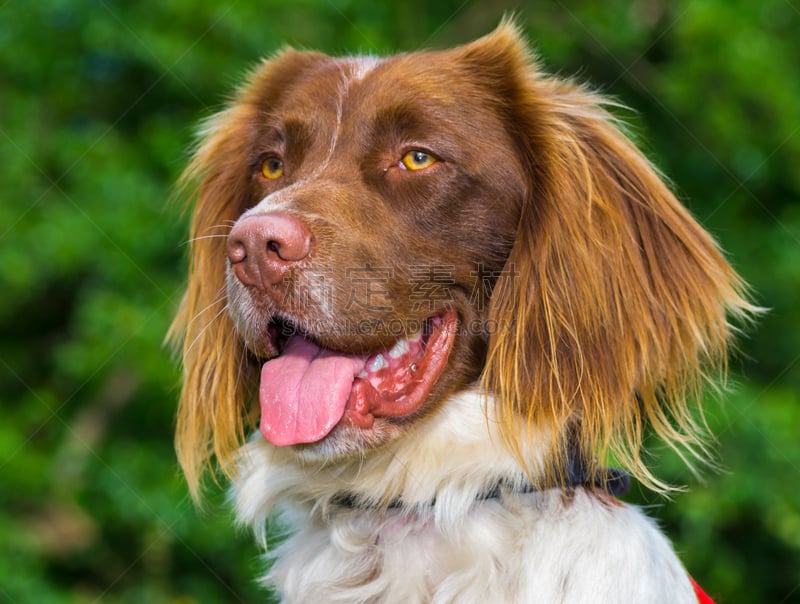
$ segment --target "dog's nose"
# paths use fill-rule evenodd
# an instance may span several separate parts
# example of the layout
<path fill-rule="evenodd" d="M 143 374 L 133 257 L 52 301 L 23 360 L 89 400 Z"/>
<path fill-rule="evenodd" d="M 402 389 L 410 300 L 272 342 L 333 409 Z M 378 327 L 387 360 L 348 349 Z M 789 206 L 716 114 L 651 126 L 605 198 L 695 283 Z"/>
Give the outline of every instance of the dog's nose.
<path fill-rule="evenodd" d="M 292 266 L 306 258 L 311 250 L 312 238 L 310 230 L 302 221 L 289 215 L 280 213 L 248 216 L 236 223 L 228 236 L 227 245 L 227 254 L 235 274 L 243 284 L 263 287 L 279 284 Z"/>

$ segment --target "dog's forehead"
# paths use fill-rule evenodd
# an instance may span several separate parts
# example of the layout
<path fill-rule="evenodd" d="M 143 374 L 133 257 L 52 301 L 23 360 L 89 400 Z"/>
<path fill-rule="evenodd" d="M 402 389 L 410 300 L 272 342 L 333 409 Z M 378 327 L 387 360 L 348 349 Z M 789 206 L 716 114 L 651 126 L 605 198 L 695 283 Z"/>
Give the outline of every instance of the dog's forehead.
<path fill-rule="evenodd" d="M 471 110 L 463 104 L 466 97 L 474 101 L 477 94 L 492 92 L 477 90 L 473 82 L 447 52 L 430 52 L 422 51 L 384 57 L 366 55 L 337 58 L 322 56 L 316 68 L 308 70 L 285 96 L 282 109 L 290 112 L 307 113 L 318 119 L 329 113 L 335 113 L 340 120 L 344 114 L 368 115 L 383 108 L 417 103 L 429 106 L 452 107 L 456 114 Z M 472 109 L 477 108 L 478 104 L 472 103 Z"/>

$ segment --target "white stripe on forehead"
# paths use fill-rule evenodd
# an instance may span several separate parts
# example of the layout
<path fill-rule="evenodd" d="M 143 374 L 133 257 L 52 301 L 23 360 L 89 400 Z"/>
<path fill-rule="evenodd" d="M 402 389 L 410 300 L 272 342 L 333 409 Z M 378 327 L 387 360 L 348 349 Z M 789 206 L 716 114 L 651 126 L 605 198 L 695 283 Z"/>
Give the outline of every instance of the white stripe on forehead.
<path fill-rule="evenodd" d="M 381 60 L 380 58 L 368 55 L 364 56 L 353 57 L 349 60 L 352 67 L 351 79 L 355 81 L 361 81 Z"/>
<path fill-rule="evenodd" d="M 379 63 L 380 59 L 373 56 L 361 56 L 349 58 L 343 61 L 340 68 L 341 80 L 338 91 L 338 95 L 336 113 L 336 122 L 334 132 L 330 142 L 328 155 L 311 178 L 315 178 L 327 167 L 334 155 L 336 145 L 339 137 L 342 121 L 345 101 L 352 83 L 356 83 L 362 81 L 371 70 Z"/>
<path fill-rule="evenodd" d="M 249 209 L 242 217 L 257 214 L 284 211 L 289 211 L 293 209 L 292 193 L 297 189 L 317 179 L 329 164 L 334 155 L 341 128 L 345 101 L 351 84 L 362 81 L 381 61 L 380 57 L 370 56 L 355 56 L 342 60 L 340 67 L 341 80 L 337 92 L 338 96 L 336 107 L 336 123 L 330 142 L 327 156 L 312 174 L 301 180 L 264 198 L 255 206 Z"/>
<path fill-rule="evenodd" d="M 378 63 L 379 59 L 373 56 L 361 56 L 348 59 L 342 63 L 340 71 L 342 78 L 338 91 L 339 97 L 337 101 L 337 121 L 336 128 L 331 145 L 331 152 L 332 152 L 339 134 L 342 118 L 344 104 L 351 85 L 362 81 L 366 76 Z"/>

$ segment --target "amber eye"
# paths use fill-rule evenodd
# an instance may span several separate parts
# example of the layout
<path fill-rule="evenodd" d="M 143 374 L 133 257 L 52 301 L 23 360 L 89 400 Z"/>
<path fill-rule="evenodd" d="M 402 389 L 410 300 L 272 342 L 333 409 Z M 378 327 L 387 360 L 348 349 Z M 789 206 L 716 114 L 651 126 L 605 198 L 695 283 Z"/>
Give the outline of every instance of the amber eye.
<path fill-rule="evenodd" d="M 413 150 L 408 152 L 401 158 L 400 167 L 407 170 L 416 171 L 422 170 L 429 167 L 438 161 L 434 156 L 426 152 L 418 150 Z"/>
<path fill-rule="evenodd" d="M 277 157 L 271 156 L 266 158 L 261 162 L 260 167 L 261 174 L 267 179 L 272 180 L 278 179 L 283 175 L 284 169 L 283 161 Z"/>

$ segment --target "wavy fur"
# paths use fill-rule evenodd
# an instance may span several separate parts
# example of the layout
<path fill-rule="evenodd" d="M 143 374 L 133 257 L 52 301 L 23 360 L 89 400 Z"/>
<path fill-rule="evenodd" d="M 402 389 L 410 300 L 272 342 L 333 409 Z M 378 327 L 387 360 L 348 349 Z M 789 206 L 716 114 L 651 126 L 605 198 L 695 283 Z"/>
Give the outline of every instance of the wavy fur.
<path fill-rule="evenodd" d="M 224 474 L 234 478 L 238 517 L 261 533 L 269 516 L 280 510 L 291 536 L 274 552 L 278 559 L 266 580 L 279 586 L 286 601 L 401 602 L 492 601 L 693 601 L 689 581 L 665 539 L 641 513 L 598 492 L 568 485 L 568 468 L 576 447 L 591 464 L 612 457 L 646 485 L 659 491 L 668 489 L 643 462 L 643 441 L 648 428 L 688 460 L 707 455 L 700 401 L 703 386 L 723 379 L 734 326 L 758 310 L 746 300 L 746 288 L 711 237 L 676 198 L 657 171 L 623 133 L 603 99 L 575 83 L 543 74 L 514 25 L 505 21 L 494 33 L 455 50 L 387 59 L 332 59 L 323 55 L 286 50 L 257 68 L 226 109 L 209 120 L 182 183 L 193 191 L 189 288 L 169 336 L 182 349 L 184 378 L 176 435 L 178 456 L 193 495 L 199 498 L 202 476 L 215 457 Z M 481 325 L 479 332 L 457 338 L 446 369 L 421 412 L 375 435 L 376 447 L 317 448 L 274 447 L 258 436 L 242 447 L 258 416 L 256 386 L 261 363 L 251 343 L 270 321 L 247 296 L 270 296 L 245 290 L 231 274 L 226 249 L 228 232 L 243 214 L 268 214 L 279 207 L 318 233 L 311 261 L 335 273 L 339 255 L 357 247 L 365 257 L 417 257 L 453 265 L 458 325 Z M 418 203 L 410 186 L 385 203 L 373 191 L 396 191 L 366 178 L 372 156 L 365 156 L 350 190 L 341 185 L 347 175 L 324 176 L 347 165 L 332 153 L 336 147 L 363 149 L 378 143 L 338 139 L 350 87 L 390 73 L 397 88 L 400 73 L 431 98 L 447 99 L 448 81 L 468 92 L 461 100 L 483 123 L 465 122 L 452 130 L 476 135 L 464 153 L 463 173 L 486 176 L 447 198 L 446 185 L 425 189 L 424 203 Z M 322 98 L 329 83 L 339 98 L 327 157 L 288 193 L 253 193 L 253 159 L 265 121 L 274 120 L 289 93 L 309 89 L 304 98 Z M 466 204 L 454 235 L 443 228 L 433 200 L 461 199 L 474 192 L 500 204 L 488 215 L 483 201 Z M 408 212 L 381 242 L 382 224 L 364 226 L 358 189 L 390 221 L 398 206 Z M 321 197 L 341 206 L 342 225 L 322 226 Z M 476 299 L 465 295 L 477 266 L 493 277 Z M 378 348 L 374 341 L 338 342 L 326 334 L 316 334 L 326 347 L 331 340 L 343 350 Z M 500 498 L 476 503 L 478 494 L 499 480 L 510 487 Z M 417 115 L 404 105 L 379 114 L 387 124 Z M 343 491 L 354 494 L 364 507 L 345 511 L 335 503 Z M 544 491 L 521 496 L 513 487 L 530 481 Z M 419 230 L 404 244 L 393 240 L 406 228 Z M 442 65 L 440 72 L 421 77 L 418 66 Z M 350 101 L 364 106 L 385 101 L 372 95 Z M 434 124 L 454 115 L 433 106 Z M 337 302 L 317 311 L 333 322 Z M 372 121 L 341 137 L 367 135 Z M 495 128 L 495 135 L 481 139 L 481 127 Z M 498 165 L 485 165 L 480 146 Z M 418 318 L 395 309 L 397 320 Z M 431 555 L 414 561 L 420 548 Z"/>

